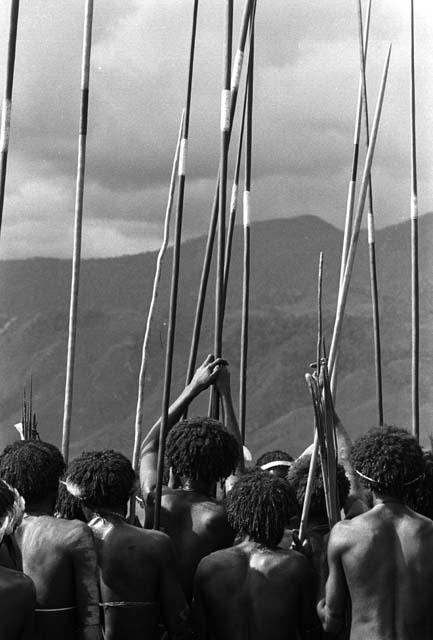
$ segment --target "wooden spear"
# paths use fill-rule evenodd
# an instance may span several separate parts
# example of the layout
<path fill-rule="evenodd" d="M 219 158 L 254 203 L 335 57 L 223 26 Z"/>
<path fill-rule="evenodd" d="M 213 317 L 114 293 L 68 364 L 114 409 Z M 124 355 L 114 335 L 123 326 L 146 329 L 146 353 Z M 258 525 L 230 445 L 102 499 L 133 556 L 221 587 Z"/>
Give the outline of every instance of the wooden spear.
<path fill-rule="evenodd" d="M 209 229 L 201 276 L 197 301 L 195 318 L 190 351 L 186 377 L 186 384 L 190 382 L 195 371 L 203 314 L 213 250 L 214 242 L 218 219 L 219 203 L 219 186 L 220 176 L 218 175 L 216 187 L 211 213 Z M 230 124 L 230 128 L 229 137 L 232 127 L 236 106 L 240 80 L 242 70 L 245 46 L 250 18 L 254 2 L 254 0 L 246 0 L 242 16 L 240 33 L 237 52 L 235 56 L 231 78 Z"/>
<path fill-rule="evenodd" d="M 1 114 L 0 137 L 0 234 L 1 232 L 2 218 L 4 201 L 8 153 L 10 130 L 11 116 L 12 96 L 14 73 L 18 19 L 19 7 L 19 0 L 11 0 L 9 26 L 8 47 L 6 63 L 6 76 Z"/>
<path fill-rule="evenodd" d="M 315 411 L 314 436 L 313 451 L 311 456 L 306 488 L 299 530 L 299 538 L 301 543 L 305 537 L 305 533 L 307 525 L 312 493 L 314 489 L 315 477 L 315 472 L 319 447 L 318 432 L 318 416 Z M 316 365 L 317 379 L 319 378 L 321 349 L 323 329 L 322 312 L 322 298 L 323 276 L 323 253 L 320 251 L 319 262 L 317 300 L 317 317 L 318 321 Z M 307 383 L 313 398 L 313 392 L 311 376 L 307 373 L 306 378 Z"/>
<path fill-rule="evenodd" d="M 381 352 L 380 323 L 379 316 L 379 306 L 377 277 L 375 239 L 373 197 L 371 171 L 368 180 L 368 210 L 367 214 L 368 230 L 369 261 L 370 269 L 370 283 L 372 303 L 373 328 L 374 340 L 375 363 L 376 379 L 376 392 L 378 408 L 378 413 L 379 425 L 382 426 L 384 421 L 383 414 L 382 377 Z M 360 51 L 361 84 L 362 88 L 362 98 L 364 109 L 366 144 L 367 150 L 370 138 L 366 76 L 365 59 L 365 51 L 366 47 L 364 43 L 361 0 L 358 0 L 359 47 Z"/>
<path fill-rule="evenodd" d="M 414 4 L 411 0 L 410 23 L 411 42 L 410 46 L 411 50 L 411 121 L 411 233 L 411 292 L 412 338 L 411 342 L 412 350 L 412 432 L 419 442 L 419 276 L 418 253 L 418 200 L 417 177 L 416 132 L 415 78 L 415 50 L 414 27 Z"/>
<path fill-rule="evenodd" d="M 236 215 L 237 211 L 239 183 L 240 167 L 242 155 L 244 130 L 247 104 L 249 75 L 250 63 L 248 63 L 248 67 L 246 79 L 239 138 L 237 155 L 234 174 L 231 196 L 229 217 L 225 255 L 224 276 L 224 313 L 227 296 L 228 283 L 230 270 L 232 243 Z M 250 37 L 252 32 L 252 28 L 255 20 L 256 0 L 254 0 L 254 4 L 250 22 Z M 250 48 L 249 58 L 252 50 Z"/>
<path fill-rule="evenodd" d="M 245 440 L 246 418 L 247 367 L 248 347 L 249 294 L 250 282 L 250 205 L 251 183 L 252 151 L 253 105 L 253 81 L 254 59 L 254 20 L 251 24 L 247 92 L 246 142 L 245 167 L 245 183 L 243 197 L 243 230 L 244 244 L 243 267 L 242 312 L 241 339 L 240 372 L 239 409 L 239 421 L 243 444 Z"/>
<path fill-rule="evenodd" d="M 243 139 L 247 100 L 248 92 L 247 88 L 248 80 L 248 76 L 247 74 L 241 121 L 239 140 L 231 195 L 229 219 L 227 231 L 227 237 L 225 253 L 224 278 L 224 308 L 227 300 L 228 283 L 230 271 L 232 244 L 238 201 L 239 179 L 243 145 Z"/>
<path fill-rule="evenodd" d="M 216 358 L 222 357 L 222 343 L 224 308 L 224 264 L 225 260 L 226 224 L 227 174 L 231 121 L 230 120 L 230 110 L 231 93 L 230 88 L 231 78 L 233 16 L 233 0 L 225 0 L 225 26 L 223 56 L 223 72 L 221 97 L 220 150 L 219 179 L 219 193 L 218 232 L 216 278 L 215 308 L 214 354 Z M 216 387 L 212 385 L 211 394 L 212 398 L 210 414 L 218 420 L 219 414 L 219 399 Z"/>
<path fill-rule="evenodd" d="M 352 230 L 353 215 L 355 199 L 355 195 L 358 167 L 362 109 L 362 94 L 363 80 L 361 72 L 360 74 L 355 124 L 351 177 L 349 184 L 346 207 L 346 213 L 344 234 L 340 270 L 340 289 L 342 283 L 347 256 Z M 368 45 L 371 5 L 372 0 L 369 0 L 367 11 L 365 34 L 363 45 L 364 59 L 366 60 Z"/>
<path fill-rule="evenodd" d="M 339 290 L 339 295 L 341 290 L 347 256 L 352 230 L 353 217 L 357 176 L 358 171 L 359 151 L 362 111 L 363 100 L 362 99 L 362 91 L 363 81 L 361 73 L 360 73 L 355 125 L 351 177 L 349 183 L 346 207 L 346 213 L 340 269 Z M 363 46 L 365 60 L 367 54 L 371 7 L 372 0 L 369 0 L 367 10 L 365 36 Z M 335 402 L 337 382 L 337 366 L 334 366 L 334 371 L 331 380 L 331 390 Z M 336 360 L 339 358 L 337 353 Z"/>
<path fill-rule="evenodd" d="M 62 440 L 62 451 L 66 464 L 68 463 L 71 425 L 72 399 L 76 338 L 80 266 L 84 187 L 88 112 L 90 63 L 93 13 L 93 0 L 86 0 L 85 9 L 84 32 L 82 60 L 81 91 L 80 121 L 78 145 L 78 161 L 76 185 L 74 238 L 69 322 L 67 360 L 65 393 Z"/>
<path fill-rule="evenodd" d="M 178 200 L 176 213 L 170 300 L 170 305 L 166 352 L 165 372 L 160 434 L 159 441 L 156 490 L 153 528 L 159 530 L 164 463 L 165 445 L 167 433 L 173 358 L 175 332 L 179 273 L 182 224 L 185 182 L 186 178 L 186 162 L 189 126 L 194 60 L 198 5 L 198 0 L 194 0 L 192 28 L 190 47 L 189 67 L 186 103 L 178 171 L 179 177 Z"/>
<path fill-rule="evenodd" d="M 390 43 L 386 58 L 375 114 L 370 142 L 366 157 L 354 224 L 341 290 L 338 302 L 333 334 L 328 363 L 328 369 L 332 377 L 342 327 L 352 271 L 354 263 L 367 191 L 368 181 L 374 154 L 385 90 L 391 51 L 391 45 Z"/>
<path fill-rule="evenodd" d="M 133 467 L 137 472 L 139 465 L 141 440 L 142 438 L 142 429 L 144 402 L 145 379 L 147 367 L 148 347 L 155 305 L 158 294 L 158 289 L 160 280 L 162 263 L 165 255 L 169 240 L 169 230 L 176 183 L 176 175 L 178 167 L 180 145 L 183 128 L 185 110 L 183 108 L 171 174 L 169 191 L 164 223 L 163 240 L 157 258 L 153 286 L 152 295 L 147 318 L 142 350 L 142 356 L 139 376 L 138 393 L 135 423 L 135 436 L 133 454 Z"/>

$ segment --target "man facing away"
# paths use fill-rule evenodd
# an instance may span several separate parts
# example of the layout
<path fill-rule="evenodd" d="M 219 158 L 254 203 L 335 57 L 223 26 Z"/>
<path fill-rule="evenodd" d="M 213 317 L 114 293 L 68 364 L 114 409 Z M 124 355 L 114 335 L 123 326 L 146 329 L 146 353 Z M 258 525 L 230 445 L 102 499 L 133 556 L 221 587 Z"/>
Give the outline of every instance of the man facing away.
<path fill-rule="evenodd" d="M 149 640 L 158 639 L 158 623 L 161 617 L 172 639 L 190 638 L 189 611 L 176 574 L 173 548 L 169 537 L 158 531 L 144 530 L 126 523 L 126 517 L 128 500 L 135 488 L 135 474 L 128 459 L 120 453 L 110 450 L 95 452 L 85 452 L 70 463 L 67 473 L 66 485 L 71 494 L 80 499 L 84 513 L 94 534 L 98 553 L 99 580 L 105 623 L 105 640 L 112 640 L 145 637 Z"/>
<path fill-rule="evenodd" d="M 423 475 L 423 454 L 416 440 L 405 431 L 394 427 L 383 427 L 369 432 L 355 443 L 351 455 L 353 466 L 365 487 L 372 491 L 374 508 L 354 518 L 337 523 L 331 532 L 328 548 L 329 577 L 326 586 L 326 596 L 318 605 L 318 612 L 325 630 L 336 632 L 342 628 L 349 596 L 352 604 L 351 640 L 427 640 L 433 637 L 433 522 L 411 510 L 405 503 Z"/>
<path fill-rule="evenodd" d="M 34 638 L 38 640 L 74 640 L 78 637 L 88 640 L 99 640 L 101 636 L 99 617 L 96 552 L 91 531 L 87 525 L 78 521 L 61 520 L 52 516 L 56 501 L 59 479 L 64 470 L 64 462 L 60 451 L 53 445 L 40 441 L 20 441 L 6 447 L 0 458 L 0 476 L 20 492 L 26 502 L 26 512 L 22 523 L 16 531 L 16 537 L 23 557 L 23 571 L 33 580 L 36 590 L 36 632 Z"/>
<path fill-rule="evenodd" d="M 229 521 L 242 538 L 242 542 L 234 547 L 214 552 L 200 562 L 195 579 L 193 608 L 199 640 L 264 640 L 317 639 L 320 626 L 315 610 L 315 584 L 314 575 L 308 560 L 295 550 L 285 551 L 278 546 L 283 535 L 285 524 L 297 509 L 295 495 L 285 479 L 271 477 L 257 468 L 242 476 L 227 495 L 226 504 Z"/>
<path fill-rule="evenodd" d="M 3 566 L 0 559 L 0 639 L 5 640 L 33 640 L 34 623 L 35 589 L 31 580 L 21 572 Z M 12 536 L 15 528 L 21 519 L 24 512 L 24 502 L 17 492 L 7 485 L 4 481 L 0 480 L 0 549 L 4 542 L 5 538 Z"/>
<path fill-rule="evenodd" d="M 180 488 L 164 487 L 161 506 L 161 530 L 169 535 L 174 545 L 181 583 L 188 601 L 191 602 L 194 574 L 200 559 L 215 550 L 230 546 L 234 539 L 234 533 L 227 521 L 224 506 L 214 498 L 216 483 L 227 478 L 234 470 L 239 460 L 241 448 L 241 439 L 231 400 L 229 373 L 225 361 L 208 356 L 204 363 L 197 370 L 191 382 L 170 409 L 168 425 L 170 431 L 167 438 L 166 457 L 171 468 L 180 481 Z M 156 483 L 160 422 L 157 422 L 144 440 L 141 451 L 140 478 L 141 490 L 146 512 L 146 526 L 152 527 Z M 212 384 L 216 384 L 221 397 L 226 420 L 227 428 L 221 423 L 209 418 L 196 418 L 185 420 L 174 426 L 190 403 L 201 392 Z"/>

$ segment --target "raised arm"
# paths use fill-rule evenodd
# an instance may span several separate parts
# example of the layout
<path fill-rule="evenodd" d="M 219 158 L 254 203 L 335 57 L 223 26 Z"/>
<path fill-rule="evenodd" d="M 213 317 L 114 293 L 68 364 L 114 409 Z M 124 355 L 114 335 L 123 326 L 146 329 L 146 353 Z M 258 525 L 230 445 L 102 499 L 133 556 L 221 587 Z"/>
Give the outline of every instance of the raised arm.
<path fill-rule="evenodd" d="M 226 364 L 226 361 L 220 358 L 215 359 L 213 355 L 208 355 L 204 362 L 196 371 L 190 384 L 187 385 L 180 395 L 170 407 L 168 417 L 168 430 L 170 430 L 179 420 L 187 407 L 200 393 L 211 385 L 215 380 L 218 374 L 218 367 L 222 364 Z M 158 452 L 161 420 L 159 419 L 153 426 L 145 437 L 141 446 L 140 463 L 140 484 L 143 496 L 143 499 L 155 490 L 156 485 Z"/>
<path fill-rule="evenodd" d="M 332 530 L 330 535 L 327 554 L 329 571 L 326 587 L 325 598 L 319 601 L 317 608 L 317 612 L 325 632 L 337 633 L 342 630 L 345 624 L 345 618 L 348 590 L 344 572 L 341 560 L 342 538 L 342 533 L 348 525 L 347 521 L 336 524 Z"/>
<path fill-rule="evenodd" d="M 215 383 L 215 385 L 221 398 L 224 416 L 224 423 L 229 433 L 234 436 L 238 444 L 240 453 L 240 461 L 238 467 L 238 471 L 242 473 L 244 469 L 243 443 L 237 419 L 235 413 L 231 394 L 230 377 L 230 373 L 227 364 L 219 366 Z"/>

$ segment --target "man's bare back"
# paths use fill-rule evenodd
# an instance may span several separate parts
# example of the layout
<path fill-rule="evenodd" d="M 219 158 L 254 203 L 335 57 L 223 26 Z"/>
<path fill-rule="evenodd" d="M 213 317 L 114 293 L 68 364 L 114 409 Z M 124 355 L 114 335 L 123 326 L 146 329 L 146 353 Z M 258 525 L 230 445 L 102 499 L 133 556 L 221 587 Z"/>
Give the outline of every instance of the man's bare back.
<path fill-rule="evenodd" d="M 328 556 L 330 573 L 326 593 L 326 602 L 332 611 L 342 612 L 347 591 L 346 584 L 352 600 L 352 615 L 351 640 L 427 640 L 433 637 L 433 522 L 415 513 L 402 503 L 385 501 L 378 504 L 371 510 L 353 519 L 339 523 L 332 529 L 328 550 Z"/>
<path fill-rule="evenodd" d="M 213 498 L 196 491 L 164 488 L 162 499 L 161 518 L 161 530 L 171 537 L 176 555 L 178 572 L 182 587 L 189 603 L 191 602 L 194 576 L 198 564 L 203 557 L 217 550 L 231 546 L 234 539 L 234 533 L 228 523 L 223 505 Z M 146 523 L 149 522 L 146 511 Z M 152 515 L 152 509 L 148 512 Z"/>
<path fill-rule="evenodd" d="M 148 531 L 129 525 L 119 516 L 112 514 L 103 517 L 97 516 L 90 522 L 95 538 L 98 552 L 101 596 L 105 617 L 105 640 L 121 637 L 126 638 L 140 637 L 144 633 L 149 640 L 158 639 L 158 623 L 161 617 L 174 637 L 179 638 L 186 637 L 188 632 L 188 610 L 176 575 L 174 557 L 171 543 L 167 536 L 157 531 Z"/>
<path fill-rule="evenodd" d="M 299 638 L 313 638 L 318 623 L 315 611 L 315 591 L 314 576 L 307 559 L 295 551 L 284 551 L 276 547 L 272 549 L 248 540 L 232 548 L 216 552 L 201 561 L 196 574 L 194 602 L 195 619 L 200 640 L 243 640 L 247 638 L 251 640 L 287 640 Z"/>
<path fill-rule="evenodd" d="M 64 640 L 75 639 L 80 629 L 84 639 L 99 638 L 99 598 L 96 571 L 96 554 L 90 529 L 83 522 L 58 519 L 48 515 L 34 516 L 28 514 L 16 532 L 17 541 L 22 551 L 24 572 L 32 578 L 36 589 L 36 623 L 39 635 L 45 639 Z"/>

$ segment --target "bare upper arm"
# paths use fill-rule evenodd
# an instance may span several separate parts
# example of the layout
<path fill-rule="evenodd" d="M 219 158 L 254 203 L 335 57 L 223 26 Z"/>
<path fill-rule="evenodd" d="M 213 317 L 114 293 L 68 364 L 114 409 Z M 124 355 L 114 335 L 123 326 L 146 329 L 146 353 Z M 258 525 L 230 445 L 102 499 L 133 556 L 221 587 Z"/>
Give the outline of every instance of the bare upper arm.
<path fill-rule="evenodd" d="M 342 555 L 347 549 L 349 543 L 350 531 L 350 521 L 343 521 L 334 526 L 329 537 L 327 556 L 329 573 L 326 584 L 325 603 L 328 614 L 328 620 L 327 624 L 322 618 L 322 623 L 326 631 L 335 631 L 337 627 L 341 627 L 344 623 L 348 592 L 347 584 L 342 561 Z"/>

